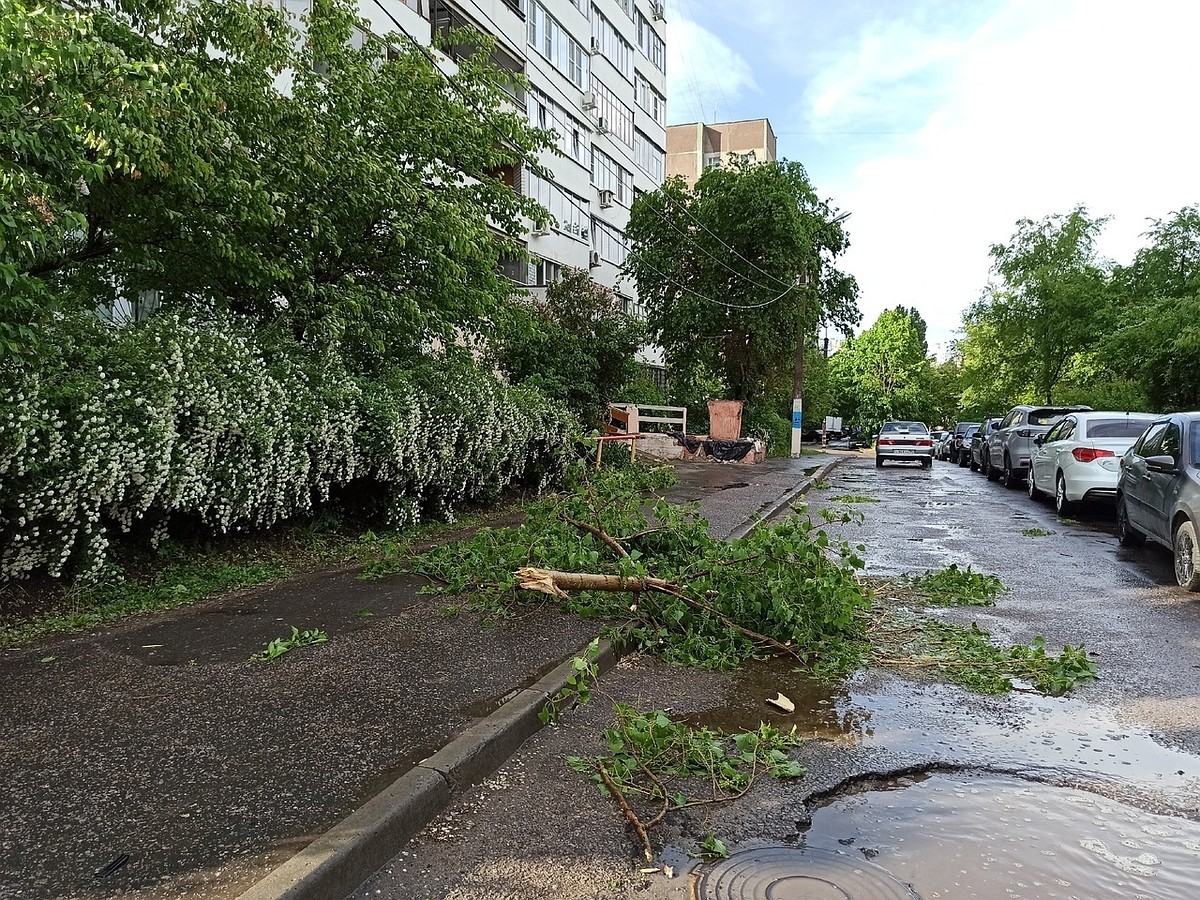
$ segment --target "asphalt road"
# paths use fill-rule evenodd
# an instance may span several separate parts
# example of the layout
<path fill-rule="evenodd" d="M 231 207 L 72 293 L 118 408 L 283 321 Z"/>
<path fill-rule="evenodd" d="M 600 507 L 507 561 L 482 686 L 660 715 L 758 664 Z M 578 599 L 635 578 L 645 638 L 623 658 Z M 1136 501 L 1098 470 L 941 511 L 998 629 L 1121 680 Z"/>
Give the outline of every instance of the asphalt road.
<path fill-rule="evenodd" d="M 847 496 L 863 497 L 864 523 L 836 529 L 867 548 L 868 571 L 880 575 L 922 571 L 953 563 L 997 574 L 1009 588 L 994 607 L 947 610 L 946 618 L 979 625 L 1000 640 L 1084 644 L 1095 656 L 1102 678 L 1061 699 L 1022 693 L 990 698 L 904 672 L 859 672 L 844 687 L 824 688 L 775 663 L 726 674 L 682 670 L 642 656 L 629 657 L 601 681 L 601 697 L 532 738 L 494 778 L 465 796 L 360 889 L 353 897 L 532 898 L 768 896 L 766 884 L 804 886 L 767 878 L 780 853 L 793 855 L 787 865 L 824 865 L 830 879 L 875 877 L 877 896 L 1080 897 L 1187 898 L 1200 851 L 1200 656 L 1200 599 L 1174 588 L 1168 553 L 1149 547 L 1132 552 L 1117 548 L 1107 510 L 1080 510 L 1076 519 L 1059 519 L 1051 508 L 947 463 L 928 470 L 899 465 L 877 470 L 870 455 L 848 459 L 808 502 L 844 509 Z M 610 698 L 662 708 L 695 721 L 728 728 L 753 727 L 761 719 L 794 726 L 809 739 L 796 753 L 809 774 L 797 783 L 759 781 L 745 797 L 729 805 L 670 816 L 654 842 L 669 873 L 644 873 L 636 845 L 611 802 L 563 762 L 566 755 L 600 753 Z M 709 830 L 725 840 L 741 869 L 734 872 L 688 860 L 687 852 Z M 794 716 L 772 713 L 762 699 L 780 689 L 798 702 Z"/>

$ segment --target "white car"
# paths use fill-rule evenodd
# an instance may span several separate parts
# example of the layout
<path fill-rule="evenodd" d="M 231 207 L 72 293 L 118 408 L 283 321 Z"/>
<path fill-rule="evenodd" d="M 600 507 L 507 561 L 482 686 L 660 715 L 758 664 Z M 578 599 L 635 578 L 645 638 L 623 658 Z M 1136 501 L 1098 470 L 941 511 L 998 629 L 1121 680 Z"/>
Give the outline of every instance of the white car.
<path fill-rule="evenodd" d="M 1115 501 L 1120 473 L 1120 458 L 1137 440 L 1155 419 L 1150 413 L 1080 411 L 1068 414 L 1044 435 L 1037 438 L 1027 482 L 1030 499 L 1037 499 L 1044 494 L 1053 494 L 1057 512 L 1064 515 L 1073 503 L 1084 500 Z"/>

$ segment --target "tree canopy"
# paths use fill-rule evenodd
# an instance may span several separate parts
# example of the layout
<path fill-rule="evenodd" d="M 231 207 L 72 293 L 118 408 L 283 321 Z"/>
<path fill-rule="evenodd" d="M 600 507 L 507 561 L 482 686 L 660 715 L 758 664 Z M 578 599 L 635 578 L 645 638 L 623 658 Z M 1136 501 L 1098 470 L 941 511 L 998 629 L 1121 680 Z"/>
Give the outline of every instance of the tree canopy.
<path fill-rule="evenodd" d="M 163 305 L 243 315 L 314 346 L 339 345 L 366 366 L 380 353 L 400 356 L 501 316 L 511 290 L 496 265 L 501 254 L 518 254 L 522 215 L 544 220 L 546 211 L 508 186 L 505 174 L 551 143 L 509 100 L 511 74 L 490 66 L 483 37 L 479 54 L 459 60 L 458 73 L 448 82 L 425 51 L 398 34 L 386 45 L 368 37 L 351 0 L 324 0 L 299 24 L 267 4 L 118 1 L 87 6 L 7 4 L 1 14 L 0 76 L 8 87 L 0 102 L 0 274 L 8 290 L 0 305 L 0 351 L 19 352 L 34 339 L 37 318 L 55 308 L 107 306 L 152 290 Z"/>
<path fill-rule="evenodd" d="M 856 424 L 871 427 L 889 419 L 928 420 L 937 414 L 930 389 L 932 382 L 930 365 L 925 354 L 920 335 L 908 310 L 897 308 L 884 311 L 874 324 L 859 335 L 848 339 L 830 361 L 830 373 L 837 390 L 836 408 L 840 414 Z"/>
<path fill-rule="evenodd" d="M 831 262 L 848 247 L 848 240 L 829 203 L 819 198 L 803 167 L 795 162 L 755 162 L 743 159 L 706 171 L 690 192 L 682 179 L 675 178 L 634 202 L 626 234 L 631 251 L 628 264 L 647 310 L 650 337 L 663 348 L 667 364 L 678 377 L 704 370 L 716 373 L 725 381 L 730 398 L 753 402 L 771 394 L 773 386 L 789 380 L 799 334 L 812 335 L 820 322 L 848 331 L 859 319 L 855 279 L 837 270 Z"/>

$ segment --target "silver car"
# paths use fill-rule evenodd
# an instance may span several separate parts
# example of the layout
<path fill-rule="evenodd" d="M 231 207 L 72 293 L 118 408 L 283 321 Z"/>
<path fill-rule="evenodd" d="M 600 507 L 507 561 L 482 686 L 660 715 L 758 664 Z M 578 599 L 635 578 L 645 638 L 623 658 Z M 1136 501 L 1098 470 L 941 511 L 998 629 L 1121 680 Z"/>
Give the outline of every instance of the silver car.
<path fill-rule="evenodd" d="M 995 431 L 988 434 L 981 465 L 982 470 L 989 480 L 999 480 L 1007 487 L 1014 487 L 1025 478 L 1035 449 L 1034 438 L 1047 432 L 1067 414 L 1078 411 L 1091 411 L 1091 407 L 1081 406 L 1063 407 L 1020 405 L 1011 409 Z"/>
<path fill-rule="evenodd" d="M 1073 413 L 1065 417 L 1046 434 L 1035 438 L 1036 449 L 1028 476 L 1028 492 L 1031 499 L 1037 499 L 1051 492 L 1059 515 L 1067 514 L 1072 504 L 1078 501 L 1115 501 L 1120 474 L 1119 459 L 1137 441 L 1154 419 L 1152 414 L 1094 411 Z"/>
<path fill-rule="evenodd" d="M 926 425 L 920 422 L 904 421 L 891 421 L 883 424 L 876 442 L 876 466 L 881 468 L 885 460 L 902 461 L 919 461 L 924 468 L 931 467 L 933 459 L 933 440 Z"/>
<path fill-rule="evenodd" d="M 1163 416 L 1156 420 L 1121 459 L 1121 475 L 1118 483 L 1116 536 L 1123 546 L 1140 544 L 1148 537 L 1173 551 L 1175 574 L 1179 585 L 1190 591 L 1200 591 L 1200 573 L 1197 529 L 1200 522 L 1200 411 Z"/>

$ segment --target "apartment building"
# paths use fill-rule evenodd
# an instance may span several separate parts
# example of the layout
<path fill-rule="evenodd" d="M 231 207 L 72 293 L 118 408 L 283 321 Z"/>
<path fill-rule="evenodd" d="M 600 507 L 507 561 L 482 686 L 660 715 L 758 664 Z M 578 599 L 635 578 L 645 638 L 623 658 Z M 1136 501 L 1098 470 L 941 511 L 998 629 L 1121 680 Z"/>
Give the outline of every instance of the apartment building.
<path fill-rule="evenodd" d="M 714 124 L 693 123 L 670 126 L 667 130 L 667 155 L 666 172 L 668 177 L 683 176 L 692 188 L 705 170 L 727 161 L 730 156 L 752 154 L 757 161 L 776 161 L 776 137 L 768 119 L 761 118 Z"/>
<path fill-rule="evenodd" d="M 380 35 L 399 29 L 428 46 L 436 34 L 467 26 L 495 37 L 494 63 L 525 75 L 531 86 L 513 95 L 534 124 L 557 132 L 559 155 L 548 151 L 537 161 L 553 174 L 543 179 L 522 165 L 509 174 L 514 188 L 537 199 L 554 217 L 545 229 L 531 229 L 524 238 L 532 262 L 506 262 L 505 274 L 537 296 L 566 266 L 588 270 L 595 281 L 613 289 L 630 312 L 641 313 L 634 282 L 621 274 L 627 254 L 624 232 L 634 198 L 661 185 L 666 172 L 665 27 L 663 4 L 654 0 L 359 0 L 363 15 Z M 457 52 L 451 47 L 446 62 L 451 69 Z M 281 0 L 287 7 L 305 0 Z"/>

